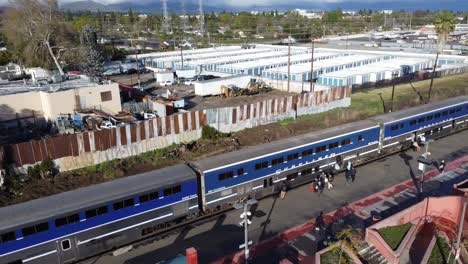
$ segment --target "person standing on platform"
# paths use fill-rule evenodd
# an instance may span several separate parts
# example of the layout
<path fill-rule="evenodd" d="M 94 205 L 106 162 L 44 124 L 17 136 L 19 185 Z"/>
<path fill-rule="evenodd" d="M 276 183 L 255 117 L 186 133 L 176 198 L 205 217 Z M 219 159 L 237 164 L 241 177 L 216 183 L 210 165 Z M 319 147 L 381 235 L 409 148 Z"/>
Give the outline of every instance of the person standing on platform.
<path fill-rule="evenodd" d="M 283 181 L 281 185 L 281 199 L 283 200 L 285 197 L 287 191 L 287 187 L 285 181 Z"/>

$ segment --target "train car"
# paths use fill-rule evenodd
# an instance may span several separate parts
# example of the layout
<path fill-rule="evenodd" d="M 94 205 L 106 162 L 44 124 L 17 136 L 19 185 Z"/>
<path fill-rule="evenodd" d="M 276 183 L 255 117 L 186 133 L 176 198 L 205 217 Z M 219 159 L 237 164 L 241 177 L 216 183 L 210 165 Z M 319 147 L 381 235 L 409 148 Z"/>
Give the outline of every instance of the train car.
<path fill-rule="evenodd" d="M 467 125 L 468 115 L 468 96 L 463 96 L 443 101 L 411 108 L 393 113 L 388 114 L 372 119 L 382 124 L 381 147 L 384 151 L 402 147 L 407 146 L 414 140 L 416 136 L 424 135 L 428 138 L 435 138 L 449 134 L 463 128 Z"/>
<path fill-rule="evenodd" d="M 194 171 L 184 164 L 174 166 L 71 191 L 11 206 L 0 208 L 0 263 L 69 263 L 127 244 L 150 234 L 170 221 L 198 213 L 197 176 Z"/>
<path fill-rule="evenodd" d="M 322 169 L 335 164 L 336 160 L 344 161 L 357 158 L 364 155 L 369 155 L 378 150 L 380 130 L 379 125 L 373 121 L 365 120 L 328 129 L 248 148 L 234 152 L 220 155 L 192 163 L 193 167 L 200 173 L 200 197 L 205 211 L 215 210 L 227 204 L 232 203 L 247 196 L 259 198 L 277 191 L 281 181 L 287 181 L 290 188 L 313 180 L 314 173 L 318 173 L 317 166 Z"/>

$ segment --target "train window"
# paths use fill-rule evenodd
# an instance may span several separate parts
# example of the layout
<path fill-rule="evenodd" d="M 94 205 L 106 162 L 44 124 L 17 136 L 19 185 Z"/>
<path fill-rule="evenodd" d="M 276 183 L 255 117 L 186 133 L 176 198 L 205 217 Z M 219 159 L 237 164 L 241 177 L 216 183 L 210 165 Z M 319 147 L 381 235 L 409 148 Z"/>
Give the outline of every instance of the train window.
<path fill-rule="evenodd" d="M 129 207 L 134 206 L 134 199 L 132 198 L 130 199 L 128 199 L 124 201 L 124 207 Z"/>
<path fill-rule="evenodd" d="M 37 233 L 42 232 L 49 230 L 49 225 L 46 221 L 45 223 L 43 223 L 36 225 L 36 231 Z"/>
<path fill-rule="evenodd" d="M 0 236 L 0 242 L 3 243 L 7 243 L 5 242 L 16 240 L 16 237 L 15 232 L 7 232 L 9 233 L 5 233 Z"/>
<path fill-rule="evenodd" d="M 239 168 L 238 170 L 237 168 L 237 175 L 240 176 L 244 174 L 244 169 L 243 168 Z"/>
<path fill-rule="evenodd" d="M 296 179 L 298 175 L 297 171 L 296 173 L 294 173 L 287 175 L 287 181 L 290 181 L 295 179 L 295 177 Z"/>
<path fill-rule="evenodd" d="M 448 115 L 448 111 L 444 111 L 443 113 L 442 111 L 442 116 L 447 116 Z"/>
<path fill-rule="evenodd" d="M 418 121 L 418 123 L 423 123 L 425 120 L 424 116 L 423 118 L 419 118 Z"/>
<path fill-rule="evenodd" d="M 307 175 L 312 173 L 312 168 L 309 168 L 301 171 L 301 175 Z"/>
<path fill-rule="evenodd" d="M 450 114 L 454 114 L 455 113 L 455 109 L 451 109 L 449 112 Z"/>
<path fill-rule="evenodd" d="M 293 153 L 295 154 L 290 154 L 287 156 L 287 160 L 290 161 L 297 159 L 298 159 L 299 155 L 298 153 Z"/>
<path fill-rule="evenodd" d="M 139 196 L 139 201 L 140 203 L 144 203 L 149 201 L 149 196 L 150 195 L 147 194 Z"/>
<path fill-rule="evenodd" d="M 61 242 L 62 250 L 64 250 L 64 251 L 69 249 L 71 248 L 71 244 L 69 239 L 65 240 L 64 240 Z"/>
<path fill-rule="evenodd" d="M 181 186 L 179 185 L 176 186 L 164 189 L 164 195 L 165 197 L 181 192 Z M 231 178 L 233 173 L 232 171 L 226 173 L 226 177 Z"/>
<path fill-rule="evenodd" d="M 321 152 L 326 151 L 326 146 L 321 146 L 316 148 L 316 153 L 320 153 Z"/>
<path fill-rule="evenodd" d="M 394 125 L 391 126 L 391 131 L 399 130 L 398 129 L 398 124 Z"/>
<path fill-rule="evenodd" d="M 309 149 L 304 151 L 302 153 L 303 158 L 304 157 L 310 155 L 312 155 L 313 151 L 312 149 Z"/>
<path fill-rule="evenodd" d="M 456 112 L 461 112 L 462 110 L 462 108 L 460 107 L 456 109 Z"/>
<path fill-rule="evenodd" d="M 255 169 L 258 170 L 265 168 L 269 167 L 268 166 L 268 161 L 264 161 L 266 162 L 263 162 L 255 164 Z"/>
<path fill-rule="evenodd" d="M 55 220 L 55 226 L 57 227 L 61 227 L 67 225 L 67 222 L 66 217 L 62 217 L 64 218 L 59 218 Z"/>
<path fill-rule="evenodd" d="M 347 138 L 349 139 L 346 139 L 342 140 L 341 144 L 342 146 L 346 145 L 351 144 L 351 139 Z"/>
<path fill-rule="evenodd" d="M 85 215 L 87 219 L 95 217 L 101 215 L 105 214 L 109 211 L 108 210 L 107 206 L 103 206 L 101 207 L 92 209 L 85 211 Z"/>
<path fill-rule="evenodd" d="M 154 200 L 159 198 L 159 193 L 157 192 L 153 192 L 149 194 L 149 198 L 150 200 Z"/>
<path fill-rule="evenodd" d="M 22 229 L 22 233 L 24 237 L 32 235 L 36 233 L 47 231 L 49 228 L 49 226 L 47 222 L 46 222 L 33 226 L 27 227 Z"/>
<path fill-rule="evenodd" d="M 102 215 L 107 213 L 108 211 L 108 210 L 107 206 L 104 206 L 97 208 L 97 215 Z"/>
<path fill-rule="evenodd" d="M 181 191 L 181 185 L 176 185 L 178 186 L 174 186 L 173 189 L 173 194 L 180 193 Z"/>
<path fill-rule="evenodd" d="M 435 116 L 435 118 L 440 118 L 441 117 L 441 113 L 436 113 Z"/>
<path fill-rule="evenodd" d="M 220 181 L 225 180 L 232 178 L 233 178 L 233 172 L 231 171 L 227 172 L 225 172 L 218 175 L 218 178 Z"/>
<path fill-rule="evenodd" d="M 358 135 L 358 141 L 363 141 L 364 140 L 362 135 Z"/>
<path fill-rule="evenodd" d="M 35 234 L 36 233 L 35 228 L 34 226 L 30 227 L 27 227 L 22 229 L 22 233 L 24 237 Z"/>
<path fill-rule="evenodd" d="M 115 211 L 120 210 L 124 208 L 124 202 L 122 201 L 118 201 L 120 202 L 117 202 L 113 204 L 113 208 Z"/>
<path fill-rule="evenodd" d="M 77 222 L 79 222 L 79 215 L 77 214 L 72 214 L 74 215 L 65 216 L 67 217 L 57 218 L 55 221 L 55 226 L 58 227 L 65 226 L 65 225 Z"/>
<path fill-rule="evenodd" d="M 415 120 L 411 120 L 410 123 L 411 127 L 412 126 L 416 125 L 417 121 Z"/>
<path fill-rule="evenodd" d="M 284 158 L 282 157 L 274 159 L 272 161 L 272 166 L 275 166 L 283 163 L 284 162 Z"/>
<path fill-rule="evenodd" d="M 429 116 L 427 116 L 426 119 L 427 121 L 431 121 L 433 118 L 433 116 L 431 115 Z"/>
<path fill-rule="evenodd" d="M 146 194 L 139 196 L 139 201 L 140 203 L 144 203 L 149 201 L 154 200 L 159 198 L 159 193 L 157 192 L 151 192 L 153 193 Z"/>
<path fill-rule="evenodd" d="M 404 128 L 404 123 L 400 123 L 400 129 Z"/>
<path fill-rule="evenodd" d="M 333 142 L 335 143 L 330 143 L 328 148 L 331 149 L 336 148 L 340 145 L 339 144 L 338 142 Z"/>

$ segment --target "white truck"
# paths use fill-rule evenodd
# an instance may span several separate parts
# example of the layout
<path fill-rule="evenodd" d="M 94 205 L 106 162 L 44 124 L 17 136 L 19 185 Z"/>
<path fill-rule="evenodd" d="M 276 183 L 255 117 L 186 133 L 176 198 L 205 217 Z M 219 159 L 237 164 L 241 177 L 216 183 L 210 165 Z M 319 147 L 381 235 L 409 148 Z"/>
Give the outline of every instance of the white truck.
<path fill-rule="evenodd" d="M 163 72 L 155 72 L 155 78 L 158 84 L 162 86 L 166 86 L 171 85 L 174 83 L 174 76 L 173 72 L 167 71 Z"/>

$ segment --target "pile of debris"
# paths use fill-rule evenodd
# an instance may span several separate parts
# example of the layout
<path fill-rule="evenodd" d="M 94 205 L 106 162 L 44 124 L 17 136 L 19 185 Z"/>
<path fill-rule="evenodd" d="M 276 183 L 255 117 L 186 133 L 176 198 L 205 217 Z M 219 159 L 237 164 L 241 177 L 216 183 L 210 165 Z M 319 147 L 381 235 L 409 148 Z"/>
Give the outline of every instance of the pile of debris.
<path fill-rule="evenodd" d="M 253 95 L 270 92 L 273 89 L 263 81 L 261 82 L 250 82 L 245 89 L 234 85 L 223 85 L 221 86 L 222 96 L 225 97 L 247 96 Z"/>

